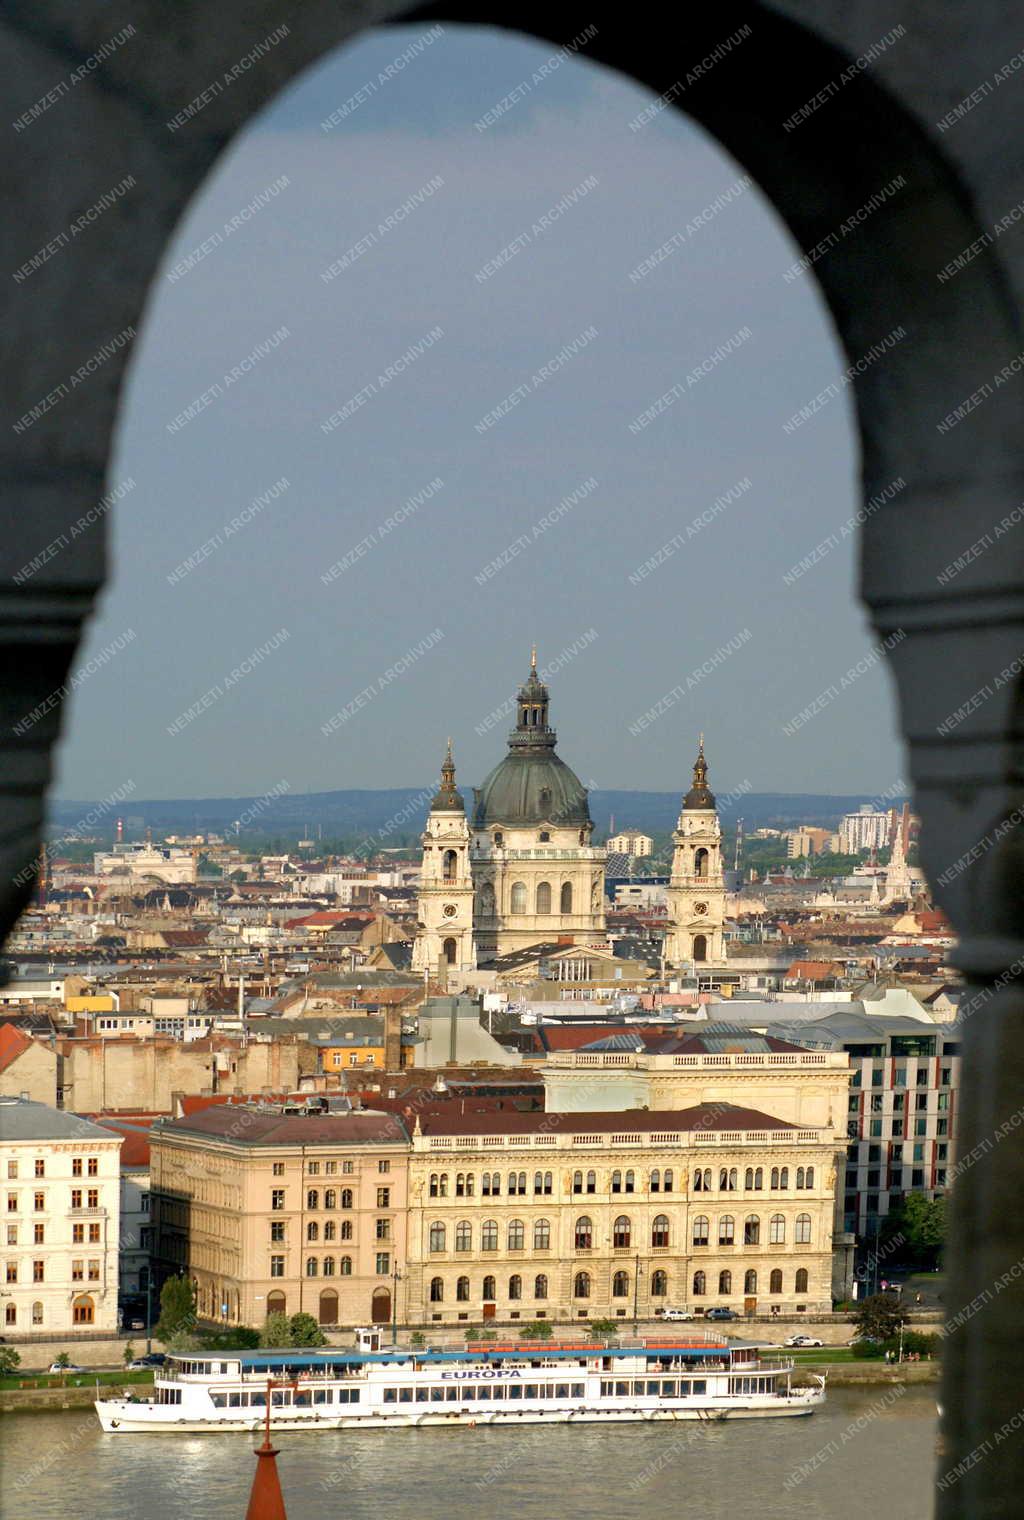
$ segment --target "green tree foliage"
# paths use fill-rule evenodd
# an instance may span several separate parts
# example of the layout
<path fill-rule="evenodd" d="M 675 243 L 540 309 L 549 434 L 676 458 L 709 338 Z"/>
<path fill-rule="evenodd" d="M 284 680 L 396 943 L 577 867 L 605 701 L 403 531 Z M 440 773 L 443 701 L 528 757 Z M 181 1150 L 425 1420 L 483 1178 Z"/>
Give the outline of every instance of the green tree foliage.
<path fill-rule="evenodd" d="M 254 1349 L 260 1346 L 260 1332 L 254 1328 L 239 1326 L 226 1331 L 207 1334 L 202 1337 L 203 1348 L 207 1350 L 229 1350 Z"/>
<path fill-rule="evenodd" d="M 195 1290 L 190 1279 L 182 1275 L 168 1278 L 161 1289 L 160 1302 L 160 1314 L 154 1333 L 159 1340 L 168 1343 L 178 1332 L 191 1332 L 196 1322 Z"/>
<path fill-rule="evenodd" d="M 921 1193 L 911 1193 L 891 1207 L 881 1232 L 882 1243 L 889 1246 L 888 1254 L 895 1260 L 931 1267 L 938 1263 L 945 1237 L 946 1215 L 944 1198 L 929 1199 Z"/>
<path fill-rule="evenodd" d="M 135 1359 L 136 1353 L 133 1343 L 129 1341 L 123 1348 L 122 1357 L 124 1363 L 126 1367 Z"/>
<path fill-rule="evenodd" d="M 0 1375 L 5 1376 L 12 1375 L 21 1363 L 20 1355 L 14 1347 L 6 1345 L 0 1345 Z"/>
<path fill-rule="evenodd" d="M 613 1338 L 618 1334 L 619 1325 L 615 1320 L 605 1319 L 596 1319 L 589 1322 L 588 1332 L 591 1337 L 598 1340 L 604 1340 Z"/>
<path fill-rule="evenodd" d="M 303 1312 L 292 1315 L 289 1325 L 291 1339 L 290 1344 L 299 1347 L 318 1347 L 327 1344 L 327 1340 L 317 1321 L 311 1314 Z"/>
<path fill-rule="evenodd" d="M 880 1342 L 885 1342 L 897 1335 L 899 1326 L 903 1319 L 903 1313 L 898 1301 L 893 1295 L 886 1293 L 877 1293 L 862 1301 L 855 1314 L 855 1321 L 861 1336 Z"/>
<path fill-rule="evenodd" d="M 538 1320 L 524 1325 L 520 1333 L 522 1340 L 549 1340 L 552 1336 L 552 1326 L 547 1320 Z"/>
<path fill-rule="evenodd" d="M 285 1313 L 276 1311 L 269 1314 L 260 1333 L 259 1341 L 262 1348 L 283 1348 L 291 1345 L 291 1326 L 289 1318 Z"/>

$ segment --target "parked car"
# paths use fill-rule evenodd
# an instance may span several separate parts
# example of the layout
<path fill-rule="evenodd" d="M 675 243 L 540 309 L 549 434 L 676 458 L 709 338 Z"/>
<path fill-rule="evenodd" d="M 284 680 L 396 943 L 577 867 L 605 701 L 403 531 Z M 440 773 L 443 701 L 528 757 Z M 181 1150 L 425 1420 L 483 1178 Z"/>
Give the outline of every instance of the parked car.
<path fill-rule="evenodd" d="M 708 1310 L 705 1315 L 705 1319 L 709 1321 L 729 1321 L 734 1320 L 738 1317 L 734 1311 L 726 1307 L 715 1307 Z"/>
<path fill-rule="evenodd" d="M 824 1343 L 819 1339 L 803 1334 L 795 1334 L 788 1337 L 782 1344 L 786 1347 L 822 1347 Z"/>
<path fill-rule="evenodd" d="M 164 1367 L 167 1359 L 163 1353 L 151 1353 L 133 1359 L 129 1364 L 129 1370 L 141 1370 Z"/>
<path fill-rule="evenodd" d="M 674 1321 L 694 1321 L 697 1317 L 695 1313 L 689 1310 L 674 1308 L 666 1308 L 660 1311 L 660 1317 L 665 1320 Z"/>
<path fill-rule="evenodd" d="M 71 1363 L 64 1365 L 55 1362 L 50 1365 L 48 1371 L 52 1374 L 78 1374 L 82 1373 L 86 1370 L 77 1364 Z"/>

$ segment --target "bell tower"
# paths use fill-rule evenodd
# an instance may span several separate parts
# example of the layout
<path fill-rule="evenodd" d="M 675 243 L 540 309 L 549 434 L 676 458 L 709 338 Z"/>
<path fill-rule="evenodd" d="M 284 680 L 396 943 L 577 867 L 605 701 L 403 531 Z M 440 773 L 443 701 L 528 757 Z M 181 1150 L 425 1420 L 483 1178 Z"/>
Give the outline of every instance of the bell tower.
<path fill-rule="evenodd" d="M 714 796 L 707 784 L 707 766 L 701 734 L 691 790 L 685 795 L 673 838 L 674 852 L 668 895 L 668 925 L 665 941 L 665 960 L 672 966 L 687 967 L 692 963 L 697 972 L 703 964 L 720 966 L 725 958 L 723 934 L 725 893 L 722 865 L 722 834 Z"/>
<path fill-rule="evenodd" d="M 422 859 L 418 905 L 419 923 L 412 956 L 412 969 L 436 975 L 476 969 L 473 935 L 473 883 L 469 859 L 470 831 L 462 796 L 456 789 L 454 763 L 449 739 L 438 793 L 434 796 L 422 838 Z"/>

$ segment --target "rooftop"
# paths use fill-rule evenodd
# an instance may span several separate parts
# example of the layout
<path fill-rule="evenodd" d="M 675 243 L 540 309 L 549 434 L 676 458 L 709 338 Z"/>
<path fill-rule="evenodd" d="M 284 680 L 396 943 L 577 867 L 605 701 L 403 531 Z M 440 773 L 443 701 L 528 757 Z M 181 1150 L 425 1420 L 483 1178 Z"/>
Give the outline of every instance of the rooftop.
<path fill-rule="evenodd" d="M 0 1143 L 28 1140 L 79 1140 L 86 1143 L 108 1142 L 121 1139 L 109 1131 L 72 1113 L 52 1108 L 45 1104 L 20 1098 L 0 1097 Z"/>

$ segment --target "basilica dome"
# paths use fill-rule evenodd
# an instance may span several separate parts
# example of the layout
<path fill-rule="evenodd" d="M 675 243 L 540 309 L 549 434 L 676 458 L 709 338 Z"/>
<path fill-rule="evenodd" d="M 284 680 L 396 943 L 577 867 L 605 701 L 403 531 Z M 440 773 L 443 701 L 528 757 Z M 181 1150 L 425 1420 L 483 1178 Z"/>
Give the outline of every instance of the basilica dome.
<path fill-rule="evenodd" d="M 517 727 L 509 736 L 508 753 L 475 791 L 474 828 L 480 830 L 499 825 L 512 828 L 549 823 L 557 828 L 591 828 L 586 790 L 573 771 L 555 754 L 556 732 L 548 726 L 548 689 L 538 678 L 534 654 L 529 677 L 517 696 Z"/>

